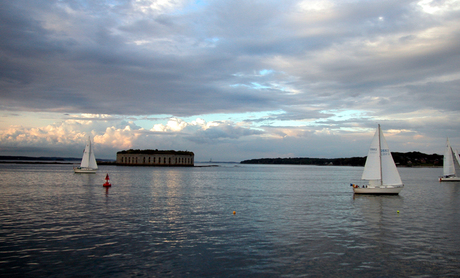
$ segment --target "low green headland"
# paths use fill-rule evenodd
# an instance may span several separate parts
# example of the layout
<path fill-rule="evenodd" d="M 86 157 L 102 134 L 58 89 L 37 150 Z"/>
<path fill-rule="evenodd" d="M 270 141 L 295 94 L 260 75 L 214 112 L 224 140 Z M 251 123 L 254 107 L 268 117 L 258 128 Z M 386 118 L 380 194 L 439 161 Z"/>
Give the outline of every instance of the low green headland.
<path fill-rule="evenodd" d="M 284 164 L 307 165 L 323 165 L 346 166 L 364 166 L 367 157 L 334 158 L 318 158 L 298 157 L 296 158 L 265 158 L 245 160 L 240 162 L 242 164 Z M 396 152 L 392 152 L 393 158 L 397 166 L 414 167 L 437 167 L 443 165 L 443 156 L 436 154 L 426 154 L 419 152 L 408 152 L 404 153 Z"/>

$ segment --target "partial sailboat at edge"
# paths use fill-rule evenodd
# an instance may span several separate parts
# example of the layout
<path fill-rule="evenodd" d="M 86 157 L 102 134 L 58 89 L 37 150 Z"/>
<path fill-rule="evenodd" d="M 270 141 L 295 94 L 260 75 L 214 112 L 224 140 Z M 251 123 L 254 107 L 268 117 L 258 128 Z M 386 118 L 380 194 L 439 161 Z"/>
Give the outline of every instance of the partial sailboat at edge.
<path fill-rule="evenodd" d="M 74 167 L 74 172 L 77 173 L 96 173 L 96 172 L 98 168 L 92 146 L 90 137 L 88 135 L 88 140 L 84 151 L 81 163 L 79 167 Z"/>
<path fill-rule="evenodd" d="M 453 150 L 451 146 L 448 137 L 446 143 L 446 148 L 444 153 L 443 162 L 443 176 L 439 178 L 439 182 L 446 181 L 460 181 L 460 177 L 456 176 L 456 172 L 458 172 L 460 168 L 460 160 L 458 152 Z"/>
<path fill-rule="evenodd" d="M 379 124 L 370 147 L 362 176 L 362 180 L 367 180 L 370 184 L 360 187 L 352 183 L 354 194 L 398 194 L 403 189 L 404 185 L 401 180 L 400 176 L 393 159 Z"/>

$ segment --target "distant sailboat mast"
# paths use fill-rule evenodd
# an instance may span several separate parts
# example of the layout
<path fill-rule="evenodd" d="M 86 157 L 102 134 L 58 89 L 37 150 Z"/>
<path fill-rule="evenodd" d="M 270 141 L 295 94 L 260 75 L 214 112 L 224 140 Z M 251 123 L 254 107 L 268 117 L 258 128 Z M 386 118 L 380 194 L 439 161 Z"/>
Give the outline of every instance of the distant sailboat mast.
<path fill-rule="evenodd" d="M 87 160 L 86 164 L 87 166 L 85 167 L 89 167 L 90 163 L 90 155 L 92 152 L 92 146 L 91 141 L 89 135 L 88 137 L 88 146 L 87 150 L 88 152 L 86 156 Z M 86 149 L 85 150 L 86 152 Z"/>
<path fill-rule="evenodd" d="M 380 185 L 383 185 L 383 181 L 382 166 L 382 162 L 381 145 L 381 131 L 380 124 L 378 124 L 378 131 L 379 135 L 378 138 L 379 148 L 378 152 L 379 156 L 379 160 L 380 166 L 379 164 L 380 172 Z"/>

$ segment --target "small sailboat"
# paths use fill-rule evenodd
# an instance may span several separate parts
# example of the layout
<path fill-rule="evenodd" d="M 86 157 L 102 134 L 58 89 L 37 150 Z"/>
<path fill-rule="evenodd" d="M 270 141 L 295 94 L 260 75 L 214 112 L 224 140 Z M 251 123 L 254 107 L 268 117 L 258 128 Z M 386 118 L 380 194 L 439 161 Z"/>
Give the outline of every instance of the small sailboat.
<path fill-rule="evenodd" d="M 96 173 L 96 172 L 98 168 L 92 146 L 90 137 L 88 137 L 88 139 L 83 155 L 81 163 L 79 167 L 74 167 L 74 172 L 77 173 Z"/>
<path fill-rule="evenodd" d="M 398 194 L 404 187 L 399 174 L 383 134 L 379 124 L 370 147 L 361 179 L 369 181 L 369 184 L 362 187 L 352 184 L 354 193 L 359 194 Z"/>
<path fill-rule="evenodd" d="M 456 172 L 459 172 L 460 168 L 460 160 L 458 152 L 453 150 L 451 146 L 448 138 L 447 137 L 446 148 L 444 153 L 443 162 L 443 176 L 439 178 L 439 181 L 460 181 L 460 177 L 457 177 Z"/>

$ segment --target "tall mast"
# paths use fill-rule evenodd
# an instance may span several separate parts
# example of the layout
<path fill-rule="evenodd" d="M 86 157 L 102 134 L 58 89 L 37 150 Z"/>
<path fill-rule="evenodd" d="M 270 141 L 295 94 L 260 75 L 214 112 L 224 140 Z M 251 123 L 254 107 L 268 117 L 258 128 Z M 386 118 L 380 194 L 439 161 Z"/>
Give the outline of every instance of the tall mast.
<path fill-rule="evenodd" d="M 93 151 L 91 150 L 92 146 L 91 145 L 91 141 L 90 136 L 88 136 L 89 146 L 88 153 L 89 151 L 88 156 L 88 168 L 90 164 L 91 153 Z"/>
<path fill-rule="evenodd" d="M 382 169 L 382 165 L 381 148 L 381 133 L 380 124 L 378 124 L 378 131 L 379 137 L 378 135 L 379 148 L 378 153 L 379 151 L 379 159 L 380 175 L 380 185 L 383 185 L 383 180 Z"/>

